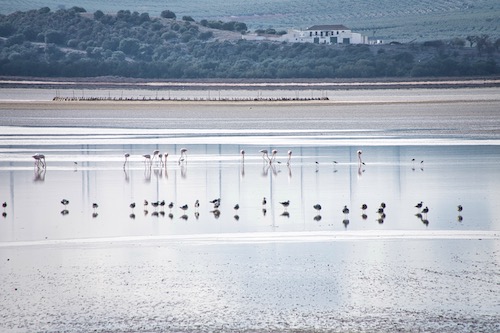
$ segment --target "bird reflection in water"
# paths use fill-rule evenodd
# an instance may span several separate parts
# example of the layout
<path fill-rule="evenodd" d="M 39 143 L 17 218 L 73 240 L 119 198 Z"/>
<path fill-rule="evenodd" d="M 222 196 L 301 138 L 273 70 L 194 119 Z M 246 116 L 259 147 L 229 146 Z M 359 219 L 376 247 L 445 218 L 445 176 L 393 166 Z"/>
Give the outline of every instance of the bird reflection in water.
<path fill-rule="evenodd" d="M 36 168 L 34 171 L 34 176 L 33 181 L 36 182 L 43 182 L 45 181 L 46 169 L 47 168 Z"/>

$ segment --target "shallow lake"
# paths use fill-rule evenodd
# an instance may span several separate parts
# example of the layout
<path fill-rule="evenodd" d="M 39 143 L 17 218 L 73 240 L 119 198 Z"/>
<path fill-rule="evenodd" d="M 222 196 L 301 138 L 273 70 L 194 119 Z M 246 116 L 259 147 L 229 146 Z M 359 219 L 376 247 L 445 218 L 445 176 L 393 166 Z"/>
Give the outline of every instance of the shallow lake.
<path fill-rule="evenodd" d="M 17 144 L 5 144 L 0 147 L 1 200 L 7 202 L 0 227 L 0 241 L 28 241 L 116 237 L 155 236 L 282 231 L 337 231 L 438 230 L 499 231 L 500 218 L 496 211 L 500 196 L 500 173 L 497 167 L 500 163 L 500 147 L 495 145 L 409 145 L 357 146 L 329 145 L 316 138 L 292 139 L 293 145 L 260 145 L 266 140 L 258 136 L 238 137 L 239 141 L 257 144 L 232 144 L 229 138 L 218 138 L 226 144 L 203 144 L 204 137 L 191 138 L 190 142 L 182 145 L 164 143 L 153 144 L 143 143 L 140 131 L 132 135 L 121 134 L 115 138 L 109 138 L 113 134 L 89 129 L 77 134 L 47 135 L 32 145 L 22 142 L 31 140 L 18 134 L 1 138 Z M 157 157 L 151 163 L 142 156 L 156 150 L 168 156 L 166 164 Z M 42 151 L 46 157 L 46 167 L 37 167 L 32 155 Z M 272 162 L 260 153 L 261 149 L 278 152 Z M 425 215 L 415 205 L 421 201 L 430 211 Z M 188 150 L 185 158 L 179 163 L 181 146 Z M 220 205 L 217 209 L 209 202 L 220 197 Z M 387 205 L 382 214 L 377 211 L 383 202 Z M 362 164 L 358 161 L 357 150 L 362 150 Z M 159 135 L 153 141 L 161 142 L 166 139 Z M 62 199 L 68 199 L 69 205 L 60 204 Z M 350 209 L 348 214 L 343 213 L 344 205 Z M 286 208 L 280 202 L 291 201 Z M 165 203 L 153 208 L 153 202 Z M 320 210 L 312 207 L 317 204 L 322 205 Z M 131 155 L 125 163 L 125 153 Z M 288 161 L 288 150 L 293 153 Z M 179 207 L 189 205 L 185 211 Z M 196 199 L 201 204 L 195 208 Z M 459 213 L 458 204 L 464 208 Z M 267 204 L 261 204 L 265 196 Z M 245 151 L 244 159 L 239 153 Z"/>
<path fill-rule="evenodd" d="M 289 331 L 383 331 L 486 332 L 499 331 L 499 278 L 500 126 L 498 89 L 440 91 L 368 91 L 363 94 L 378 99 L 372 104 L 361 103 L 363 92 L 349 93 L 341 103 L 294 104 L 174 103 L 160 104 L 12 103 L 13 95 L 24 93 L 7 91 L 0 106 L 0 202 L 5 202 L 0 219 L 0 329 L 9 332 L 40 331 L 176 331 L 180 332 Z M 142 156 L 156 151 L 168 158 L 163 166 L 156 156 L 151 163 Z M 44 154 L 46 165 L 37 165 L 33 155 Z M 209 202 L 220 198 L 219 208 Z M 35 92 L 33 96 L 47 96 L 47 92 Z M 269 158 L 259 152 L 266 148 Z"/>

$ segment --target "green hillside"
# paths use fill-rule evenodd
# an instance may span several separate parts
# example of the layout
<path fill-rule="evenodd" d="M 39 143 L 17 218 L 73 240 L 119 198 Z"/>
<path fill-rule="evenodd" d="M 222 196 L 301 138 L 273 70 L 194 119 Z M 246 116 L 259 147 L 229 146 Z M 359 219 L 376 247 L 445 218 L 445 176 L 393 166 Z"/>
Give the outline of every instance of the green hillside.
<path fill-rule="evenodd" d="M 160 18 L 129 10 L 120 10 L 112 15 L 98 10 L 91 13 L 80 7 L 54 10 L 44 7 L 36 10 L 22 11 L 0 16 L 0 75 L 52 77 L 84 77 L 111 76 L 166 79 L 230 78 L 234 79 L 343 78 L 360 78 L 446 76 L 486 76 L 500 74 L 500 38 L 495 39 L 485 34 L 463 36 L 449 40 L 435 40 L 402 44 L 394 43 L 379 45 L 334 45 L 243 40 L 240 35 L 246 32 L 248 27 L 244 22 L 207 20 L 196 21 L 190 16 L 185 16 L 180 19 L 170 10 L 162 11 Z"/>
<path fill-rule="evenodd" d="M 164 9 L 172 10 L 180 17 L 190 14 L 197 22 L 203 19 L 229 21 L 235 20 L 245 22 L 251 30 L 273 27 L 275 29 L 302 28 L 317 24 L 343 24 L 356 31 L 378 39 L 405 42 L 413 40 L 420 41 L 486 34 L 492 37 L 500 37 L 500 0 L 424 0 L 420 1 L 406 0 L 360 0 L 356 1 L 344 0 L 318 0 L 314 1 L 286 0 L 269 1 L 263 0 L 245 1 L 241 0 L 211 1 L 194 0 L 190 1 L 173 0 L 169 1 L 157 0 L 133 1 L 128 0 L 116 1 L 74 0 L 67 1 L 55 0 L 0 0 L 0 14 L 7 14 L 19 10 L 24 11 L 47 6 L 54 10 L 76 6 L 83 7 L 89 12 L 100 10 L 106 13 L 115 13 L 122 9 L 148 13 L 152 16 L 159 16 Z"/>

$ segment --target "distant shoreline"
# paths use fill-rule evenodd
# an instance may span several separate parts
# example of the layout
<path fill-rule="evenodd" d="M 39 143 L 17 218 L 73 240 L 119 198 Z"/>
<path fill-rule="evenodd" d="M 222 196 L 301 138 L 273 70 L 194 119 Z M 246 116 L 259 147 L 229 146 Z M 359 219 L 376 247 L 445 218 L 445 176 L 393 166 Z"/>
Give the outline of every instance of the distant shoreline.
<path fill-rule="evenodd" d="M 340 80 L 260 80 L 256 79 L 248 80 L 221 80 L 217 79 L 195 80 L 150 80 L 108 77 L 71 79 L 61 78 L 2 77 L 0 77 L 0 88 L 33 88 L 56 89 L 134 89 L 157 90 L 161 89 L 176 90 L 204 90 L 208 88 L 224 90 L 273 90 L 277 89 L 296 90 L 301 90 L 305 89 L 312 90 L 390 89 L 437 88 L 500 87 L 500 77 L 445 78 L 434 78 L 410 79 L 398 78 L 384 79 Z"/>

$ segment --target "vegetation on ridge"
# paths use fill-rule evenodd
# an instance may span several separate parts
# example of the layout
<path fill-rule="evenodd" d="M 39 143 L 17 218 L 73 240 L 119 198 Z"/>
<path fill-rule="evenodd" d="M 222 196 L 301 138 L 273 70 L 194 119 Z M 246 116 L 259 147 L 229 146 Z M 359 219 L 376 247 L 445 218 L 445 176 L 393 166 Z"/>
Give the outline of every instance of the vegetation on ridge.
<path fill-rule="evenodd" d="M 493 41 L 487 36 L 467 36 L 449 41 L 430 41 L 418 44 L 369 46 L 365 45 L 326 45 L 247 41 L 238 38 L 247 28 L 243 22 L 227 22 L 202 20 L 198 23 L 188 16 L 178 20 L 173 12 L 165 9 L 159 18 L 151 18 L 148 13 L 141 13 L 122 10 L 115 15 L 106 15 L 101 10 L 89 15 L 82 7 L 53 11 L 46 7 L 40 9 L 0 16 L 0 75 L 36 76 L 45 77 L 79 77 L 112 76 L 173 79 L 178 78 L 347 78 L 493 75 L 499 73 L 500 40 Z"/>

